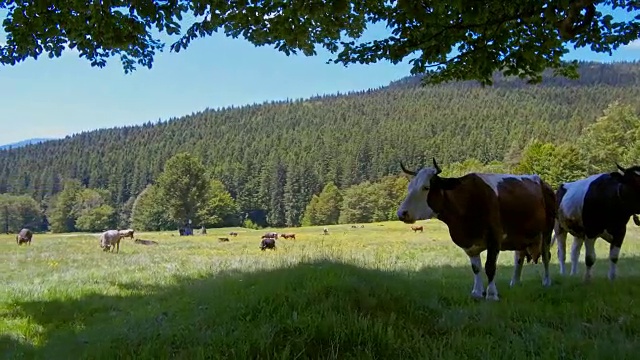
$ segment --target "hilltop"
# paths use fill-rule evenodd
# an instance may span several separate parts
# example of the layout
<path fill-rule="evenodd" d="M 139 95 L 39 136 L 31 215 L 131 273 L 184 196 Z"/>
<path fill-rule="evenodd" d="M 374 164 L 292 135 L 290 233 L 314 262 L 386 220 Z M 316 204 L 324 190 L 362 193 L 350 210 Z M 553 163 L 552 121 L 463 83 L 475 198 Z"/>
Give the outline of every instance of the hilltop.
<path fill-rule="evenodd" d="M 287 225 L 296 225 L 312 195 L 319 192 L 326 183 L 333 182 L 341 188 L 366 181 L 373 181 L 399 172 L 398 160 L 404 160 L 410 167 L 428 163 L 434 155 L 443 166 L 471 158 L 481 162 L 502 161 L 506 153 L 523 147 L 532 139 L 561 143 L 573 141 L 585 126 L 593 122 L 611 102 L 618 101 L 631 105 L 637 110 L 640 105 L 640 63 L 581 63 L 579 80 L 547 77 L 542 84 L 533 86 L 514 79 L 498 77 L 494 86 L 485 88 L 470 82 L 418 87 L 419 77 L 405 78 L 380 88 L 345 94 L 209 110 L 156 123 L 91 131 L 23 148 L 0 151 L 0 192 L 27 193 L 40 200 L 59 192 L 63 178 L 77 178 L 87 187 L 108 189 L 116 206 L 131 206 L 132 201 L 162 170 L 164 162 L 177 152 L 188 151 L 200 157 L 212 174 L 225 184 L 244 212 L 256 210 L 286 214 Z"/>
<path fill-rule="evenodd" d="M 0 145 L 0 150 L 5 150 L 11 148 L 18 148 L 33 144 L 36 144 L 52 140 L 54 140 L 54 138 L 29 138 L 31 139 L 27 139 L 20 141 L 8 144 L 2 145 Z"/>

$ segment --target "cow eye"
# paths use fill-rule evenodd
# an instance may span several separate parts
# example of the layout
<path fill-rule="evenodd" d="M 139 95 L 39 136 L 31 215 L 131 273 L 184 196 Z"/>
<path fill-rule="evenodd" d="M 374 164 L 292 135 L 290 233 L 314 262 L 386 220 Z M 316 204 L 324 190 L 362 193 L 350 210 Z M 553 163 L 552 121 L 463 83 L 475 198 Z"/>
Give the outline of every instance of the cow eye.
<path fill-rule="evenodd" d="M 429 187 L 427 186 L 423 186 L 423 190 L 425 191 L 429 191 Z"/>

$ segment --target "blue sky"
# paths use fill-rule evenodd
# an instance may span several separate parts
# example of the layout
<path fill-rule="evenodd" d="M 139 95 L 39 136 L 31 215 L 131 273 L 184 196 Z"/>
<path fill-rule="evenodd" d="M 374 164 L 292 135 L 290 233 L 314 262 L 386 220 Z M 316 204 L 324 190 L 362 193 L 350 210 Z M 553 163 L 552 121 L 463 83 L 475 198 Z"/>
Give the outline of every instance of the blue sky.
<path fill-rule="evenodd" d="M 79 58 L 77 53 L 71 51 L 54 60 L 44 56 L 37 60 L 30 59 L 15 66 L 0 66 L 0 81 L 2 92 L 0 99 L 0 145 L 33 137 L 63 137 L 77 132 L 99 128 L 136 124 L 185 115 L 204 109 L 232 105 L 241 105 L 290 98 L 304 98 L 318 94 L 342 92 L 382 86 L 409 74 L 410 67 L 407 62 L 395 66 L 387 62 L 369 65 L 352 65 L 324 64 L 331 55 L 323 50 L 316 57 L 290 56 L 268 47 L 256 47 L 242 39 L 230 39 L 219 33 L 214 36 L 195 40 L 186 51 L 171 54 L 167 49 L 156 56 L 153 69 L 140 68 L 132 74 L 125 76 L 118 58 L 113 58 L 105 68 L 92 68 L 87 60 Z M 572 52 L 569 58 L 603 61 L 640 59 L 640 42 L 636 42 L 617 50 L 612 57 L 604 54 L 596 54 L 584 49 Z M 380 36 L 387 30 L 379 24 L 367 31 L 367 38 Z M 0 42 L 4 40 L 4 35 L 0 30 Z M 6 15 L 0 12 L 0 19 Z"/>

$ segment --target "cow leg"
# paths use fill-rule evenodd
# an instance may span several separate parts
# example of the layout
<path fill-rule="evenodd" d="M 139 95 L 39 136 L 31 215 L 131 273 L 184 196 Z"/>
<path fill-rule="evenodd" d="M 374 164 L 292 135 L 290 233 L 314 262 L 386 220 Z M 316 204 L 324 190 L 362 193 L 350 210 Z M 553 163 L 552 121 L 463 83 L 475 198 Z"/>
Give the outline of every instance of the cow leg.
<path fill-rule="evenodd" d="M 474 281 L 473 288 L 471 294 L 472 298 L 480 299 L 484 298 L 484 293 L 483 281 L 481 273 L 482 269 L 482 264 L 480 254 L 473 256 L 469 256 L 472 270 L 474 275 Z"/>
<path fill-rule="evenodd" d="M 570 276 L 576 275 L 577 273 L 580 253 L 584 242 L 584 239 L 580 237 L 574 236 L 573 237 L 573 242 L 571 250 L 571 265 Z"/>
<path fill-rule="evenodd" d="M 554 236 L 556 237 L 558 249 L 557 248 L 557 253 L 559 264 L 559 269 L 560 275 L 565 275 L 566 250 L 566 246 L 567 232 L 560 228 L 557 228 Z"/>
<path fill-rule="evenodd" d="M 626 232 L 626 226 L 622 226 L 620 230 L 613 233 L 610 242 L 609 259 L 609 267 L 608 278 L 612 281 L 616 278 L 617 274 L 617 264 L 621 248 Z"/>
<path fill-rule="evenodd" d="M 610 245 L 609 257 L 610 263 L 608 275 L 609 280 L 613 281 L 616 277 L 617 273 L 617 264 L 621 247 L 613 244 Z"/>
<path fill-rule="evenodd" d="M 550 269 L 550 261 L 551 257 L 550 246 L 552 236 L 550 232 L 549 234 L 543 235 L 542 241 L 542 255 L 541 253 L 543 263 L 544 273 L 542 283 L 543 287 L 547 287 L 551 285 L 550 272 L 549 267 Z"/>
<path fill-rule="evenodd" d="M 524 252 L 518 251 L 514 251 L 514 270 L 512 278 L 510 282 L 510 287 L 512 287 L 521 282 L 521 278 L 522 270 L 524 262 Z"/>
<path fill-rule="evenodd" d="M 497 260 L 499 253 L 499 248 L 493 247 L 494 246 L 487 248 L 487 255 L 485 263 L 485 272 L 487 276 L 488 280 L 488 284 L 486 292 L 486 299 L 498 301 L 499 299 L 498 292 L 497 288 L 495 284 L 495 277 L 497 264 Z"/>
<path fill-rule="evenodd" d="M 595 244 L 596 238 L 587 238 L 584 240 L 585 248 L 585 260 L 586 270 L 584 278 L 586 282 L 590 281 L 592 276 L 592 268 L 596 261 Z"/>
<path fill-rule="evenodd" d="M 487 279 L 489 283 L 487 286 L 487 300 L 493 300 L 497 301 L 501 299 L 498 296 L 498 289 L 496 286 L 496 270 L 498 263 L 498 256 L 501 250 L 491 247 L 487 249 L 487 259 L 484 263 L 484 271 L 487 275 Z"/>

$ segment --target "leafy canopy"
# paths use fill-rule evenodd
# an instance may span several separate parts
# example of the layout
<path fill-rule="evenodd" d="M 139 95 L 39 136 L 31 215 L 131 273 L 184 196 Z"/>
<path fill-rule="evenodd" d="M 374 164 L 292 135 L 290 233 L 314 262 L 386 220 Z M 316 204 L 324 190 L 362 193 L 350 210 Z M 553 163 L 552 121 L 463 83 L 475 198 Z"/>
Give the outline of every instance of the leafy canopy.
<path fill-rule="evenodd" d="M 629 0 L 521 0 L 503 1 L 431 0 L 285 1 L 279 0 L 203 1 L 170 0 L 166 1 L 139 0 L 134 2 L 117 0 L 93 2 L 75 1 L 20 1 L 0 0 L 0 9 L 6 9 L 8 14 L 3 22 L 8 42 L 0 48 L 0 63 L 13 65 L 28 58 L 37 58 L 44 52 L 51 58 L 60 56 L 66 47 L 75 49 L 94 66 L 103 67 L 110 56 L 119 56 L 126 74 L 133 71 L 138 64 L 151 69 L 156 51 L 162 51 L 165 44 L 157 37 L 162 34 L 173 40 L 171 51 L 186 49 L 192 40 L 221 31 L 234 39 L 241 36 L 257 46 L 270 45 L 288 55 L 300 52 L 308 56 L 317 55 L 316 47 L 321 46 L 337 56 L 329 61 L 346 65 L 357 63 L 369 64 L 382 60 L 398 63 L 409 57 L 412 64 L 411 74 L 427 74 L 426 81 L 432 83 L 454 80 L 477 80 L 484 84 L 491 84 L 492 76 L 496 70 L 535 82 L 541 81 L 541 73 L 546 68 L 556 69 L 554 73 L 573 78 L 577 77 L 576 64 L 562 61 L 561 57 L 568 52 L 568 46 L 587 47 L 596 52 L 607 53 L 639 37 L 640 27 L 639 14 L 627 21 L 618 21 L 602 11 L 620 9 L 635 13 L 640 7 L 640 3 Z M 390 35 L 369 41 L 359 41 L 368 24 L 382 22 L 390 29 Z M 183 33 L 184 17 L 195 19 Z"/>

